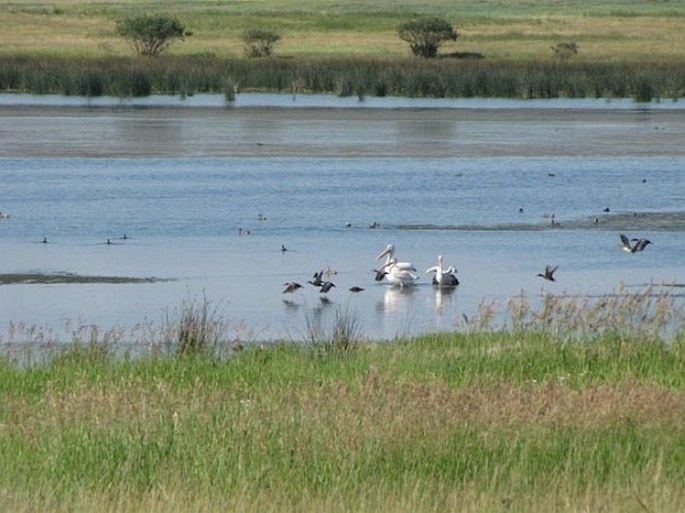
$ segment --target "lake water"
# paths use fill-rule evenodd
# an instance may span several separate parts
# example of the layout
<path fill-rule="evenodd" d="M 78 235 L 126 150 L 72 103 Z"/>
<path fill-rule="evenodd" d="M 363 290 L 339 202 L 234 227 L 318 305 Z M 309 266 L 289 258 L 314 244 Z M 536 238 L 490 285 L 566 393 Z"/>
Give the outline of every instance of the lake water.
<path fill-rule="evenodd" d="M 19 323 L 61 332 L 83 323 L 134 330 L 142 324 L 158 325 L 185 301 L 207 298 L 239 338 L 259 341 L 306 338 L 308 322 L 331 323 L 336 312 L 351 312 L 365 337 L 384 338 L 456 328 L 464 315 L 473 316 L 483 300 L 504 308 L 507 299 L 525 293 L 533 300 L 545 292 L 596 296 L 614 291 L 621 285 L 638 288 L 650 283 L 678 285 L 685 283 L 685 110 L 682 102 L 636 104 L 628 100 L 514 101 L 371 99 L 240 94 L 232 106 L 216 96 L 127 100 L 0 95 L 0 211 L 11 216 L 0 220 L 0 273 L 67 273 L 129 277 L 157 277 L 164 281 L 132 284 L 25 284 L 0 286 L 0 338 Z M 400 260 L 413 262 L 421 276 L 418 287 L 402 290 L 374 281 L 375 254 L 392 242 Z M 461 285 L 452 292 L 435 291 L 425 271 L 440 254 L 457 267 Z M 323 302 L 317 290 L 306 284 L 314 272 L 327 266 L 338 272 L 330 278 L 336 285 Z M 618 249 L 620 233 L 649 238 L 654 243 L 641 253 L 629 254 Z M 547 264 L 559 265 L 554 284 L 536 276 Z M 291 296 L 281 293 L 285 281 L 297 281 L 306 286 Z M 350 286 L 364 287 L 363 293 L 350 293 Z"/>

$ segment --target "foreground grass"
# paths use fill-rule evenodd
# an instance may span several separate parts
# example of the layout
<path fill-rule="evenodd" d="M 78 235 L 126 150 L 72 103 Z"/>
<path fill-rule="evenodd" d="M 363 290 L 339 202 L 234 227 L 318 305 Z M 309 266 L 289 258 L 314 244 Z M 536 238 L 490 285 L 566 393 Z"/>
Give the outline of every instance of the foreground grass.
<path fill-rule="evenodd" d="M 520 306 L 516 324 L 509 329 L 440 334 L 393 342 L 336 345 L 334 341 L 249 347 L 224 360 L 204 353 L 169 357 L 114 358 L 96 344 L 73 347 L 45 363 L 29 365 L 0 364 L 0 450 L 4 467 L 0 477 L 0 509 L 8 511 L 384 511 L 536 511 L 677 512 L 685 501 L 685 340 L 681 329 L 667 344 L 647 329 L 635 336 L 616 330 L 574 341 L 524 323 Z M 602 311 L 618 311 L 604 304 Z"/>

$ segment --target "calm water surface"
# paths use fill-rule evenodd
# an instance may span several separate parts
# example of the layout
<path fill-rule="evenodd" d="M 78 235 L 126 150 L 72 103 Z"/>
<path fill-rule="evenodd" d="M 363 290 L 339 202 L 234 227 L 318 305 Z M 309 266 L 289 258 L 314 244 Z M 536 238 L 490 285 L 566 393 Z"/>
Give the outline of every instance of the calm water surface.
<path fill-rule="evenodd" d="M 67 99 L 33 100 L 0 97 L 0 210 L 11 216 L 0 220 L 0 273 L 55 272 L 165 279 L 154 284 L 0 285 L 0 333 L 6 333 L 11 322 L 59 329 L 82 322 L 128 329 L 143 323 L 159 324 L 185 300 L 208 298 L 239 336 L 255 340 L 302 339 L 313 318 L 328 324 L 340 309 L 353 313 L 366 337 L 383 338 L 454 328 L 483 301 L 494 301 L 503 309 L 508 299 L 524 292 L 534 299 L 544 292 L 596 295 L 614 291 L 621 283 L 634 288 L 649 283 L 682 284 L 685 280 L 685 112 L 677 103 L 640 106 L 626 102 L 538 104 L 490 102 L 445 104 L 393 99 L 390 105 L 349 104 L 350 99 L 320 98 L 304 106 L 291 98 L 238 95 L 245 100 L 230 109 L 210 98 L 189 107 L 157 101 L 135 106 L 115 101 L 79 104 Z M 406 291 L 373 282 L 374 255 L 392 241 L 401 260 L 413 262 L 421 275 L 420 285 Z M 451 293 L 435 292 L 425 271 L 440 253 L 457 268 L 461 285 Z M 292 295 L 281 294 L 283 282 L 294 280 L 306 284 L 314 272 L 328 266 L 338 271 L 326 303 L 311 285 Z M 619 232 L 650 238 L 655 243 L 639 255 L 618 250 Z M 543 282 L 536 275 L 548 264 L 559 265 L 556 283 Z M 353 285 L 366 289 L 356 295 L 347 290 Z"/>

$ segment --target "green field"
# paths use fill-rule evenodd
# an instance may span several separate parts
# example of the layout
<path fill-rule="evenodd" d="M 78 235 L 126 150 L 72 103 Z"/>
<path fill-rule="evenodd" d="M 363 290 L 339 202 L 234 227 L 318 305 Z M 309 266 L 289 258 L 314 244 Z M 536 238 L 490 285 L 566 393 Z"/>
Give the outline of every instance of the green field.
<path fill-rule="evenodd" d="M 391 2 L 275 1 L 155 1 L 85 2 L 72 0 L 12 2 L 0 0 L 0 15 L 12 29 L 3 35 L 0 47 L 0 91 L 95 96 L 141 96 L 156 94 L 224 93 L 229 100 L 235 87 L 244 90 L 386 96 L 553 98 L 558 97 L 632 97 L 640 101 L 681 98 L 685 93 L 685 0 L 652 1 L 542 2 L 484 0 L 479 2 Z M 160 11 L 177 16 L 191 35 L 173 43 L 165 56 L 154 59 L 135 58 L 126 42 L 115 34 L 116 21 L 127 14 Z M 400 40 L 396 31 L 398 24 L 420 15 L 440 15 L 456 27 L 461 37 L 440 47 L 441 56 L 469 53 L 483 55 L 483 60 L 435 59 L 425 62 L 412 56 L 407 43 Z M 241 33 L 248 28 L 272 28 L 282 34 L 271 59 L 246 59 Z M 561 43 L 575 43 L 579 52 L 564 62 L 556 58 L 552 48 Z"/>
<path fill-rule="evenodd" d="M 537 311 L 530 308 L 525 297 L 510 302 L 508 325 L 494 329 L 489 304 L 456 332 L 385 342 L 364 341 L 355 336 L 354 319 L 343 311 L 330 330 L 309 330 L 313 338 L 304 344 L 246 345 L 213 337 L 220 330 L 208 329 L 208 341 L 231 345 L 232 355 L 218 357 L 211 348 L 197 343 L 200 331 L 190 318 L 209 328 L 221 325 L 206 303 L 185 309 L 175 345 L 158 345 L 170 335 L 136 340 L 137 358 L 115 356 L 110 349 L 112 334 L 81 330 L 46 357 L 49 340 L 29 328 L 16 327 L 34 342 L 0 360 L 0 456 L 0 508 L 4 511 L 59 512 L 315 511 L 404 512 L 454 511 L 519 512 L 680 512 L 685 501 L 685 320 L 682 299 L 650 289 L 635 293 L 623 291 L 592 304 L 577 298 L 547 296 Z"/>
<path fill-rule="evenodd" d="M 250 1 L 116 1 L 112 2 L 63 0 L 49 1 L 11 1 L 1 0 L 0 15 L 10 29 L 3 36 L 0 54 L 94 55 L 127 54 L 128 48 L 114 33 L 115 20 L 125 14 L 144 11 L 161 11 L 175 14 L 193 34 L 182 43 L 173 46 L 172 54 L 213 54 L 221 58 L 242 56 L 241 30 L 254 27 L 272 27 L 282 32 L 283 40 L 277 46 L 277 54 L 283 57 L 328 56 L 407 56 L 408 46 L 398 39 L 395 31 L 398 23 L 419 15 L 441 15 L 455 25 L 460 33 L 458 41 L 446 46 L 445 51 L 473 51 L 497 59 L 547 59 L 551 56 L 550 46 L 561 41 L 575 41 L 581 48 L 578 60 L 643 60 L 682 59 L 685 45 L 685 4 L 684 0 L 647 1 L 608 0 L 595 2 L 513 1 L 484 0 L 473 2 L 439 0 L 430 2 L 413 0 L 398 2 L 383 0 L 378 2 L 318 0 L 281 2 L 276 0 Z"/>

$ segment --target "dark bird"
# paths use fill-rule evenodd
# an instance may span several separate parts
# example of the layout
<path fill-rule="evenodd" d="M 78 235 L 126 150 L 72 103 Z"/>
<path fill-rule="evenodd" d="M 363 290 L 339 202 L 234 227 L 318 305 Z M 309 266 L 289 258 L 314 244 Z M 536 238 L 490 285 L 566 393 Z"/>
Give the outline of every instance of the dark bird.
<path fill-rule="evenodd" d="M 638 252 L 644 250 L 648 244 L 653 244 L 650 240 L 643 238 L 636 238 L 630 239 L 624 234 L 620 234 L 621 245 L 620 246 L 624 251 L 632 253 Z M 635 243 L 631 245 L 631 241 Z"/>
<path fill-rule="evenodd" d="M 48 242 L 47 237 L 43 237 L 45 238 L 40 242 L 47 244 Z"/>
<path fill-rule="evenodd" d="M 286 252 L 287 250 L 287 249 L 283 243 L 281 246 L 281 252 Z"/>
<path fill-rule="evenodd" d="M 322 279 L 323 273 L 323 271 L 320 271 L 313 274 L 313 280 L 309 280 L 308 283 L 316 287 L 321 287 L 324 283 Z"/>
<path fill-rule="evenodd" d="M 382 281 L 387 273 L 388 272 L 383 269 L 375 269 L 371 271 L 375 273 L 374 281 L 378 282 Z"/>
<path fill-rule="evenodd" d="M 553 267 L 549 265 L 546 265 L 544 273 L 538 273 L 537 276 L 541 277 L 546 280 L 555 282 L 554 274 L 558 267 L 557 265 Z"/>
<path fill-rule="evenodd" d="M 285 288 L 284 287 L 283 293 L 292 293 L 301 288 L 302 288 L 302 285 L 296 282 L 287 282 L 283 284 Z"/>
<path fill-rule="evenodd" d="M 332 282 L 328 281 L 326 281 L 321 285 L 320 292 L 324 294 L 329 292 L 333 286 L 334 288 L 335 286 Z"/>
<path fill-rule="evenodd" d="M 443 275 L 442 283 L 439 282 L 436 275 L 433 276 L 432 281 L 432 285 L 442 288 L 450 288 L 455 287 L 459 285 L 459 281 L 455 275 L 451 273 L 448 273 Z"/>
<path fill-rule="evenodd" d="M 349 288 L 349 291 L 356 293 L 360 292 L 364 290 L 364 288 L 357 286 L 353 286 Z"/>
<path fill-rule="evenodd" d="M 631 239 L 636 242 L 635 243 L 634 248 L 635 246 L 635 251 L 643 251 L 646 247 L 648 244 L 652 244 L 653 243 L 649 240 L 644 238 L 640 238 L 636 239 Z"/>

